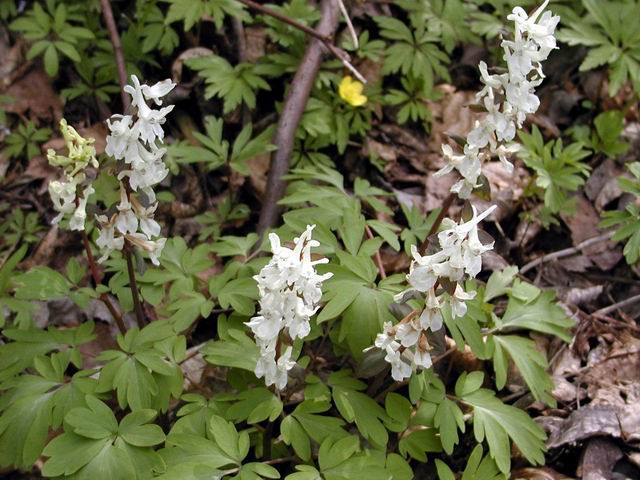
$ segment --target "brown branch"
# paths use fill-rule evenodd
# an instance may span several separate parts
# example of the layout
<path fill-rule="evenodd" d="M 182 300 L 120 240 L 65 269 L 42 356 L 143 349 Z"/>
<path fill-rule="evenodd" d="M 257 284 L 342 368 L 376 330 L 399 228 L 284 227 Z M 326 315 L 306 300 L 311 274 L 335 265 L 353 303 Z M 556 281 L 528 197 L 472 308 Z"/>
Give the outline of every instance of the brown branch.
<path fill-rule="evenodd" d="M 330 32 L 325 34 L 320 25 L 317 30 L 310 27 L 276 11 L 250 0 L 237 0 L 255 10 L 279 20 L 295 28 L 300 30 L 318 40 L 322 42 L 327 49 L 342 63 L 344 67 L 351 71 L 357 79 L 363 83 L 367 83 L 366 79 L 352 64 L 349 54 L 340 48 L 334 45 L 331 38 L 337 26 Z M 350 28 L 353 28 L 347 15 L 345 15 L 349 24 Z M 340 9 L 342 2 L 337 2 Z"/>
<path fill-rule="evenodd" d="M 593 315 L 598 316 L 605 316 L 615 311 L 632 305 L 640 302 L 640 295 L 636 295 L 626 299 L 604 308 L 600 309 L 593 313 Z"/>
<path fill-rule="evenodd" d="M 109 33 L 111 43 L 113 47 L 120 86 L 121 95 L 123 106 L 123 111 L 126 112 L 130 105 L 129 95 L 124 91 L 124 87 L 127 85 L 128 81 L 123 49 L 121 41 L 114 18 L 110 0 L 100 0 L 104 20 Z"/>
<path fill-rule="evenodd" d="M 82 238 L 83 244 L 87 257 L 94 284 L 96 287 L 101 284 L 101 277 L 93 254 L 91 248 L 88 237 L 84 229 L 82 232 Z M 106 293 L 101 293 L 99 298 L 105 305 L 114 319 L 121 333 L 126 333 L 126 327 L 120 314 L 115 307 Z"/>
<path fill-rule="evenodd" d="M 381 279 L 385 279 L 387 277 L 381 257 L 379 249 L 374 253 L 374 259 L 377 265 Z M 374 236 L 369 226 L 365 224 L 365 232 L 368 239 L 372 239 Z"/>
<path fill-rule="evenodd" d="M 328 44 L 318 38 L 327 38 L 334 33 L 338 25 L 340 11 L 337 4 L 332 0 L 323 0 L 321 5 L 322 17 L 314 34 L 310 33 L 314 38 L 310 41 L 303 58 L 293 79 L 286 97 L 273 142 L 277 148 L 273 155 L 269 172 L 265 196 L 261 211 L 257 229 L 261 235 L 268 229 L 276 224 L 280 211 L 278 204 L 284 193 L 286 185 L 282 177 L 288 172 L 294 146 L 295 134 L 319 70 L 323 55 L 323 45 Z M 247 0 L 239 0 L 248 5 L 255 4 Z M 265 7 L 260 6 L 258 10 L 263 11 Z"/>
<path fill-rule="evenodd" d="M 612 237 L 614 232 L 608 232 L 604 234 L 585 240 L 574 247 L 561 250 L 545 255 L 533 260 L 522 267 L 519 273 L 523 274 L 541 264 L 553 260 L 555 260 L 573 255 L 590 246 L 596 244 L 601 243 L 608 240 Z"/>
<path fill-rule="evenodd" d="M 237 0 L 241 3 L 256 11 L 272 17 L 297 29 L 325 43 L 331 43 L 331 36 L 333 31 L 326 33 L 319 27 L 317 30 L 308 26 L 277 11 L 251 0 Z"/>
<path fill-rule="evenodd" d="M 452 204 L 456 197 L 455 193 L 450 193 L 443 203 L 440 211 L 434 222 L 431 227 L 426 237 L 420 246 L 419 251 L 424 253 L 429 245 L 429 239 L 433 234 L 437 232 L 439 227 L 446 216 Z"/>
<path fill-rule="evenodd" d="M 132 247 L 129 241 L 125 239 L 123 251 L 124 253 L 127 265 L 129 280 L 137 323 L 140 329 L 144 328 L 145 324 L 145 317 L 139 295 L 139 292 L 135 275 L 135 271 L 133 262 Z"/>

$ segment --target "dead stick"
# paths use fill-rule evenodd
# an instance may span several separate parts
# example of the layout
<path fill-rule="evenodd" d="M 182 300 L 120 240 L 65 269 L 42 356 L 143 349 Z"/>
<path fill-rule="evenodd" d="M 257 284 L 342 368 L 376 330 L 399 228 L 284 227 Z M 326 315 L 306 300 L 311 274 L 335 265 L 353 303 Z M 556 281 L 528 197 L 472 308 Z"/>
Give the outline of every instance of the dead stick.
<path fill-rule="evenodd" d="M 288 171 L 293 151 L 296 131 L 303 113 L 322 61 L 324 43 L 315 35 L 309 44 L 288 91 L 277 127 L 274 142 L 277 148 L 273 155 L 269 172 L 265 196 L 261 211 L 257 229 L 261 235 L 268 229 L 276 224 L 279 213 L 278 203 L 284 193 L 286 184 L 283 177 Z M 321 5 L 322 17 L 317 28 L 317 33 L 323 37 L 327 37 L 333 34 L 337 27 L 339 18 L 339 8 L 333 0 L 323 0 Z M 240 0 L 245 3 L 249 0 Z"/>
<path fill-rule="evenodd" d="M 331 38 L 337 26 L 329 33 L 325 34 L 319 26 L 317 30 L 310 27 L 276 11 L 250 0 L 237 0 L 249 7 L 262 13 L 277 19 L 300 30 L 318 40 L 322 42 L 327 49 L 342 63 L 344 67 L 351 71 L 358 80 L 363 83 L 367 83 L 366 79 L 352 64 L 349 54 L 340 48 L 335 46 Z M 340 2 L 338 2 L 338 8 L 340 8 Z"/>
<path fill-rule="evenodd" d="M 84 229 L 82 232 L 82 238 L 90 269 L 94 283 L 96 287 L 101 284 L 101 278 L 93 255 L 88 237 Z M 106 293 L 100 293 L 100 299 L 105 305 L 114 319 L 121 333 L 126 333 L 126 327 L 121 316 L 118 312 Z"/>
<path fill-rule="evenodd" d="M 125 256 L 127 265 L 129 280 L 137 323 L 140 329 L 144 328 L 145 324 L 145 317 L 139 295 L 132 255 L 132 248 L 130 242 L 125 239 L 124 247 L 123 251 Z"/>
<path fill-rule="evenodd" d="M 541 264 L 548 261 L 555 260 L 573 255 L 590 246 L 599 243 L 609 240 L 613 235 L 614 232 L 607 232 L 605 234 L 585 240 L 574 247 L 564 249 L 559 251 L 544 255 L 524 265 L 520 270 L 520 274 L 523 274 Z"/>
<path fill-rule="evenodd" d="M 124 91 L 124 87 L 127 85 L 128 81 L 123 49 L 121 41 L 114 18 L 112 8 L 109 0 L 100 0 L 102 9 L 103 17 L 109 33 L 111 43 L 113 47 L 117 69 L 124 112 L 128 110 L 130 103 L 129 95 Z"/>
<path fill-rule="evenodd" d="M 634 304 L 640 302 L 640 295 L 635 295 L 624 300 L 616 303 L 607 307 L 600 309 L 593 313 L 592 315 L 601 316 L 607 315 L 615 311 Z"/>

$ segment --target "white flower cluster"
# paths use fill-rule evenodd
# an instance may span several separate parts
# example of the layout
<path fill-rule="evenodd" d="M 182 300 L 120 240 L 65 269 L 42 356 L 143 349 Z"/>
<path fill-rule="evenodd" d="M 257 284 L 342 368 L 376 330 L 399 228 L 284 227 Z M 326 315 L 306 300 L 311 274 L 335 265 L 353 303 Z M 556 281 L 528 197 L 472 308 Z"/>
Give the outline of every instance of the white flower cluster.
<path fill-rule="evenodd" d="M 260 348 L 260 356 L 254 372 L 258 378 L 264 377 L 267 386 L 274 385 L 280 390 L 286 387 L 288 379 L 288 372 L 296 363 L 291 360 L 292 346 L 287 346 L 285 352 L 280 354 L 280 334 L 284 330 L 291 340 L 306 337 L 310 331 L 309 318 L 317 312 L 322 294 L 322 282 L 330 278 L 332 274 L 317 275 L 315 265 L 329 262 L 326 258 L 311 261 L 311 248 L 319 246 L 319 242 L 311 239 L 312 231 L 315 226 L 308 226 L 301 236 L 294 239 L 293 249 L 282 246 L 278 235 L 272 232 L 269 236 L 273 256 L 269 263 L 254 278 L 258 285 L 260 296 L 260 310 L 258 315 L 246 323 L 251 329 Z"/>
<path fill-rule="evenodd" d="M 462 198 L 469 198 L 473 190 L 480 186 L 481 169 L 483 161 L 497 156 L 509 172 L 514 168 L 507 158 L 520 147 L 511 143 L 515 137 L 517 128 L 521 128 L 527 114 L 535 113 L 539 106 L 539 100 L 535 94 L 535 89 L 544 79 L 541 62 L 545 60 L 556 45 L 554 31 L 561 17 L 543 11 L 550 0 L 546 0 L 530 17 L 521 7 L 515 7 L 507 18 L 515 22 L 515 35 L 513 40 L 503 40 L 504 58 L 507 64 L 507 73 L 490 75 L 485 62 L 480 62 L 481 79 L 485 86 L 475 97 L 481 102 L 488 115 L 481 121 L 476 121 L 474 128 L 468 135 L 462 154 L 455 154 L 450 145 L 443 145 L 442 150 L 447 163 L 436 175 L 444 175 L 456 169 L 462 177 L 450 190 Z"/>
<path fill-rule="evenodd" d="M 416 247 L 412 247 L 413 260 L 407 278 L 413 292 L 425 294 L 425 308 L 420 312 L 413 312 L 396 325 L 386 322 L 383 332 L 376 337 L 375 346 L 386 351 L 385 360 L 392 365 L 392 377 L 399 382 L 407 378 L 418 368 L 429 368 L 432 364 L 426 335 L 428 330 L 437 331 L 442 327 L 443 320 L 441 312 L 444 303 L 449 303 L 453 317 L 463 317 L 467 311 L 466 301 L 475 298 L 476 291 L 466 292 L 461 284 L 465 278 L 473 278 L 480 272 L 482 265 L 481 257 L 483 253 L 493 248 L 493 244 L 481 244 L 478 232 L 478 224 L 496 209 L 495 205 L 478 215 L 474 206 L 472 218 L 465 222 L 457 223 L 447 218 L 442 223 L 445 228 L 438 234 L 439 250 L 432 255 L 421 256 Z M 451 295 L 444 292 L 437 294 L 436 287 L 446 281 L 450 287 Z M 403 292 L 396 296 L 396 301 L 401 301 L 408 292 Z"/>
<path fill-rule="evenodd" d="M 64 119 L 60 120 L 60 127 L 68 152 L 68 156 L 59 155 L 50 148 L 46 154 L 50 165 L 63 167 L 64 177 L 60 180 L 51 181 L 47 187 L 55 209 L 59 214 L 54 218 L 52 223 L 59 223 L 66 215 L 70 215 L 69 220 L 69 230 L 83 231 L 85 227 L 87 202 L 89 197 L 95 191 L 90 183 L 83 186 L 86 180 L 85 169 L 90 165 L 97 169 L 98 165 L 93 138 L 85 139 L 72 127 Z"/>
<path fill-rule="evenodd" d="M 131 75 L 132 85 L 128 85 L 123 89 L 132 96 L 132 108 L 136 115 L 114 115 L 107 122 L 110 131 L 105 150 L 107 154 L 124 163 L 124 168 L 118 175 L 121 191 L 121 199 L 116 212 L 110 216 L 104 215 L 96 216 L 102 228 L 96 243 L 102 252 L 102 262 L 115 250 L 122 250 L 126 240 L 146 251 L 154 264 L 158 265 L 158 258 L 166 242 L 166 238 L 159 238 L 161 227 L 154 219 L 157 202 L 153 188 L 167 176 L 168 170 L 162 159 L 167 150 L 158 146 L 163 143 L 164 133 L 162 126 L 166 120 L 166 115 L 173 110 L 173 105 L 155 110 L 146 103 L 151 100 L 158 106 L 162 105 L 162 98 L 174 88 L 175 84 L 169 79 L 159 82 L 152 86 L 141 85 L 137 77 Z"/>

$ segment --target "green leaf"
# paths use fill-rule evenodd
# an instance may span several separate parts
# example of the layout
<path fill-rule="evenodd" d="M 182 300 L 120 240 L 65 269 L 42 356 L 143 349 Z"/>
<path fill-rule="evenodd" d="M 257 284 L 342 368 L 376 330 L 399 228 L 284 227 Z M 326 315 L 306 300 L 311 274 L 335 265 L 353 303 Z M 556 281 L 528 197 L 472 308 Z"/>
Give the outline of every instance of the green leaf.
<path fill-rule="evenodd" d="M 218 299 L 222 308 L 227 308 L 231 307 L 238 313 L 245 316 L 252 316 L 255 311 L 255 300 L 259 299 L 257 284 L 255 280 L 251 277 L 245 277 L 232 280 L 225 285 L 220 291 L 218 295 Z"/>
<path fill-rule="evenodd" d="M 16 286 L 15 298 L 27 300 L 53 300 L 65 298 L 69 293 L 71 285 L 67 279 L 59 273 L 52 269 L 43 266 L 39 266 L 33 268 L 27 272 L 17 276 L 12 280 Z"/>
<path fill-rule="evenodd" d="M 505 356 L 505 352 L 512 358 L 519 372 L 520 372 L 536 400 L 546 403 L 554 408 L 556 403 L 551 393 L 554 387 L 554 383 L 546 370 L 548 366 L 546 359 L 537 349 L 534 341 L 529 339 L 513 335 L 496 335 L 491 338 L 495 344 L 493 356 L 496 375 L 496 385 L 498 389 L 502 389 L 506 382 L 507 362 Z"/>
<path fill-rule="evenodd" d="M 54 44 L 49 44 L 46 49 L 43 57 L 45 69 L 46 73 L 50 76 L 56 76 L 58 72 L 59 68 L 59 59 L 57 51 Z"/>
<path fill-rule="evenodd" d="M 515 407 L 503 404 L 490 390 L 479 389 L 461 399 L 473 407 L 473 415 L 474 435 L 478 443 L 487 440 L 491 456 L 496 462 L 501 472 L 509 474 L 511 461 L 511 451 L 509 440 L 511 438 L 525 458 L 534 465 L 544 463 L 545 442 L 546 436 L 543 430 L 523 411 Z"/>
<path fill-rule="evenodd" d="M 233 421 L 246 421 L 251 424 L 261 422 L 267 419 L 272 422 L 279 416 L 283 409 L 283 405 L 279 398 L 266 388 L 255 388 L 241 392 L 237 396 L 238 401 L 229 407 L 224 416 Z"/>
<path fill-rule="evenodd" d="M 390 420 L 385 411 L 371 398 L 367 395 L 356 390 L 333 384 L 330 376 L 329 383 L 332 387 L 332 393 L 334 402 L 342 417 L 349 422 L 354 422 L 362 435 L 376 445 L 381 446 L 387 445 L 388 437 L 387 431 L 382 422 Z"/>
<path fill-rule="evenodd" d="M 509 287 L 513 281 L 518 271 L 518 266 L 511 266 L 499 271 L 494 271 L 489 278 L 484 293 L 484 301 L 488 302 L 497 297 L 504 295 L 509 291 Z"/>
<path fill-rule="evenodd" d="M 516 329 L 527 329 L 557 336 L 567 342 L 572 338 L 568 330 L 573 326 L 574 322 L 568 318 L 560 306 L 554 302 L 554 292 L 543 292 L 536 300 L 530 303 L 526 303 L 516 299 L 511 298 L 502 319 L 498 322 L 498 327 L 500 332 Z"/>
<path fill-rule="evenodd" d="M 442 446 L 435 430 L 436 429 L 425 429 L 411 432 L 409 435 L 403 437 L 400 441 L 398 446 L 400 454 L 407 455 L 421 462 L 427 462 L 427 457 L 426 453 L 437 453 L 442 451 Z"/>
<path fill-rule="evenodd" d="M 239 330 L 229 330 L 230 338 L 225 340 L 220 340 L 208 343 L 202 350 L 202 354 L 209 363 L 216 365 L 239 368 L 253 372 L 257 363 L 259 356 L 259 350 L 256 344 L 243 332 Z"/>

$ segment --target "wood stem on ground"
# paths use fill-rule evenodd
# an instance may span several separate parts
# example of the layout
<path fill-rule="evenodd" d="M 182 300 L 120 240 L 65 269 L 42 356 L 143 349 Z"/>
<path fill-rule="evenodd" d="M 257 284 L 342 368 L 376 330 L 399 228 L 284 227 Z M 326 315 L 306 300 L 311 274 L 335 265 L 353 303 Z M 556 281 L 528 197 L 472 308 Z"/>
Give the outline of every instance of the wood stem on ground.
<path fill-rule="evenodd" d="M 528 263 L 521 268 L 519 273 L 523 274 L 541 264 L 549 261 L 556 260 L 573 255 L 590 246 L 599 243 L 609 240 L 613 235 L 614 232 L 608 232 L 604 234 L 585 240 L 574 247 L 561 250 L 542 256 Z"/>
<path fill-rule="evenodd" d="M 280 210 L 278 204 L 279 200 L 283 197 L 286 185 L 283 176 L 287 174 L 294 149 L 295 134 L 297 129 L 319 70 L 323 55 L 323 46 L 328 43 L 322 39 L 330 38 L 337 29 L 340 11 L 336 2 L 332 0 L 323 0 L 321 4 L 322 17 L 312 35 L 306 26 L 302 30 L 308 33 L 313 37 L 308 45 L 304 56 L 292 81 L 284 103 L 277 127 L 273 142 L 277 148 L 272 157 L 265 196 L 260 214 L 257 230 L 260 235 L 276 224 Z M 239 0 L 243 3 L 264 13 L 266 8 L 248 0 Z"/>
<path fill-rule="evenodd" d="M 103 17 L 104 20 L 109 33 L 110 41 L 113 47 L 119 82 L 120 84 L 120 90 L 123 106 L 123 112 L 127 111 L 130 105 L 129 95 L 124 91 L 124 87 L 127 85 L 128 81 L 123 49 L 119 33 L 118 32 L 111 5 L 110 0 L 100 0 Z"/>

